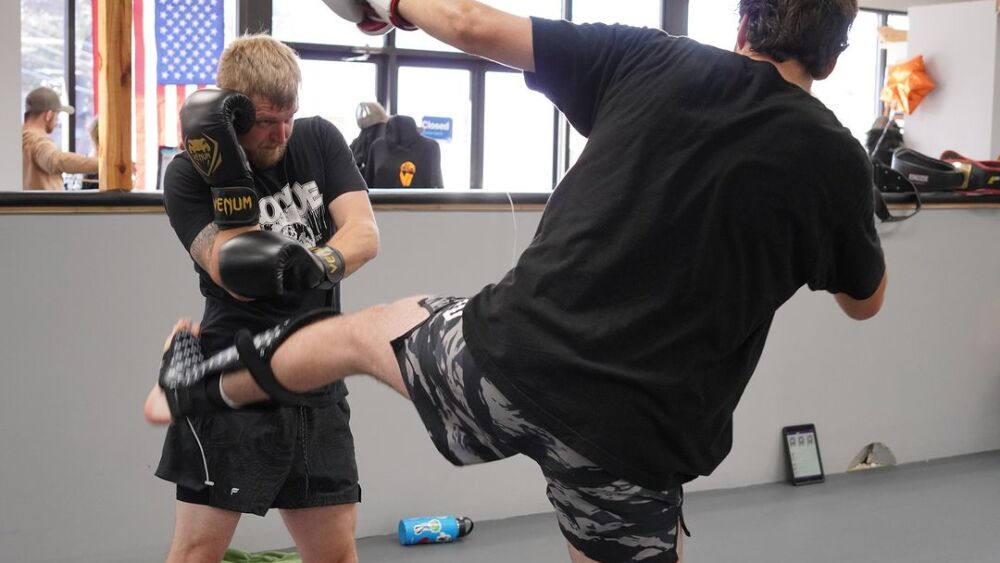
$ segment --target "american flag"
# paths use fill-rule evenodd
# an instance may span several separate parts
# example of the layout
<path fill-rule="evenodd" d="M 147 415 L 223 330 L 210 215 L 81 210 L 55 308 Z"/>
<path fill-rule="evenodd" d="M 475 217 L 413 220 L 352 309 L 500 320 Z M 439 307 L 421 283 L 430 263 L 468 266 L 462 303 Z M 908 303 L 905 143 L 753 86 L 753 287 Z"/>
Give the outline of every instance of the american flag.
<path fill-rule="evenodd" d="M 233 4 L 228 0 L 133 0 L 135 106 L 133 132 L 137 176 L 136 189 L 155 190 L 158 147 L 176 147 L 181 144 L 178 111 L 189 91 L 214 85 L 218 61 L 227 40 L 226 30 L 235 27 L 226 23 L 225 4 Z M 147 94 L 155 89 L 155 97 Z"/>

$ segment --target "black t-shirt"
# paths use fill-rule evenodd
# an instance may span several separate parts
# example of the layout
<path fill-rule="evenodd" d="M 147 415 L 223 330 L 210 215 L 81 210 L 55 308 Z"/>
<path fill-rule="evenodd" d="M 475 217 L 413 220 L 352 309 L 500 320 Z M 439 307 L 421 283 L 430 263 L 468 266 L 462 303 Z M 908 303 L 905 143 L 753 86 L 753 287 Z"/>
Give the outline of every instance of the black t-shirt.
<path fill-rule="evenodd" d="M 444 188 L 440 147 L 436 141 L 423 136 L 419 131 L 413 118 L 409 116 L 398 115 L 390 118 L 382 137 L 373 141 L 367 155 L 363 176 L 367 183 L 374 188 L 414 188 L 431 189 Z"/>
<path fill-rule="evenodd" d="M 551 195 L 533 240 L 513 269 L 498 283 L 486 287 L 466 305 L 464 324 L 467 341 L 478 362 L 529 416 L 604 468 L 645 487 L 665 488 L 712 472 L 731 449 L 733 411 L 758 361 L 775 311 L 803 285 L 860 299 L 873 295 L 883 275 L 884 262 L 873 220 L 870 166 L 860 145 L 823 104 L 798 87 L 783 80 L 773 65 L 653 30 L 601 25 L 582 25 L 534 19 L 535 74 L 526 74 L 527 85 L 546 94 L 588 140 L 582 155 Z"/>
<path fill-rule="evenodd" d="M 339 130 L 325 119 L 314 117 L 296 120 L 283 158 L 276 164 L 264 170 L 253 169 L 256 190 L 259 196 L 260 226 L 262 230 L 278 232 L 309 246 L 324 244 L 337 229 L 328 213 L 328 205 L 341 194 L 367 189 L 354 162 L 352 154 Z M 232 345 L 235 332 L 243 327 L 257 333 L 284 320 L 315 308 L 330 307 L 339 310 L 339 296 L 336 290 L 311 290 L 287 295 L 281 298 L 260 299 L 250 302 L 237 301 L 213 281 L 207 272 L 195 262 L 194 267 L 199 276 L 201 292 L 206 298 L 202 327 L 202 344 L 207 354 Z M 164 182 L 164 200 L 170 223 L 185 248 L 189 250 L 195 238 L 213 219 L 210 188 L 195 169 L 186 153 L 180 153 L 168 166 Z"/>

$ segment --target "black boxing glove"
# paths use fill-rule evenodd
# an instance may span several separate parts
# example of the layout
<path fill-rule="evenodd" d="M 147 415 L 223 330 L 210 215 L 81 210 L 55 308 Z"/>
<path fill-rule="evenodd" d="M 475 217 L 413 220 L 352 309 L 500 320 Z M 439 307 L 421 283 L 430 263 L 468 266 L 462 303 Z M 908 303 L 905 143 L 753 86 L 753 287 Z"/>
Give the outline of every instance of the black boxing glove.
<path fill-rule="evenodd" d="M 290 291 L 299 291 L 307 289 L 330 289 L 343 278 L 345 269 L 343 256 L 334 248 L 324 245 L 310 249 L 294 240 L 279 234 L 267 231 L 253 231 L 238 235 L 222 245 L 219 252 L 219 271 L 222 284 L 231 291 L 242 296 L 256 298 L 278 296 Z"/>
<path fill-rule="evenodd" d="M 180 119 L 185 148 L 197 171 L 211 187 L 215 224 L 223 229 L 257 224 L 259 215 L 257 196 L 249 163 L 237 136 L 248 132 L 255 122 L 255 112 L 253 104 L 249 97 L 235 91 L 206 89 L 195 91 L 187 98 L 180 111 Z"/>

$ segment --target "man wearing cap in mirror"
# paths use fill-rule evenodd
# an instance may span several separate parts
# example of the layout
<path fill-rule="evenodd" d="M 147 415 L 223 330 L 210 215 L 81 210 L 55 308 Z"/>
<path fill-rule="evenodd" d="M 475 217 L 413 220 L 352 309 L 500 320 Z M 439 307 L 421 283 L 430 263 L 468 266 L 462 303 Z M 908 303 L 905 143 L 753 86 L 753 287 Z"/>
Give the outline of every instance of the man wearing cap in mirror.
<path fill-rule="evenodd" d="M 50 88 L 40 87 L 30 92 L 27 96 L 25 102 L 24 123 L 22 128 L 23 186 L 24 190 L 63 190 L 63 173 L 78 173 L 82 174 L 98 172 L 98 158 L 62 151 L 49 136 L 55 129 L 59 112 L 74 114 L 73 106 L 63 105 L 57 93 Z"/>

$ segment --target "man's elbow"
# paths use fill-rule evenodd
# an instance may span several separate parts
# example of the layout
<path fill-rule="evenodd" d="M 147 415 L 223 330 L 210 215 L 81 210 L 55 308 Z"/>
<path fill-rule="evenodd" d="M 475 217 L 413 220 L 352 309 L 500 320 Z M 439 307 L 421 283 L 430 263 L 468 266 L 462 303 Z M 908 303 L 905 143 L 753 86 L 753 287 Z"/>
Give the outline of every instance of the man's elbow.
<path fill-rule="evenodd" d="M 454 46 L 462 51 L 473 54 L 480 53 L 486 34 L 490 31 L 484 17 L 483 6 L 474 2 L 457 1 L 450 4 L 448 12 L 444 18 L 452 28 L 452 36 L 455 42 Z"/>
<path fill-rule="evenodd" d="M 887 281 L 887 276 L 883 275 L 881 282 L 873 294 L 869 297 L 865 299 L 855 299 L 845 294 L 841 293 L 835 295 L 838 304 L 848 317 L 854 320 L 861 321 L 867 320 L 873 317 L 879 313 L 883 305 L 885 292 Z"/>
<path fill-rule="evenodd" d="M 881 309 L 881 302 L 876 305 L 870 306 L 865 306 L 849 309 L 845 308 L 844 310 L 848 317 L 857 321 L 864 321 L 873 318 Z"/>

